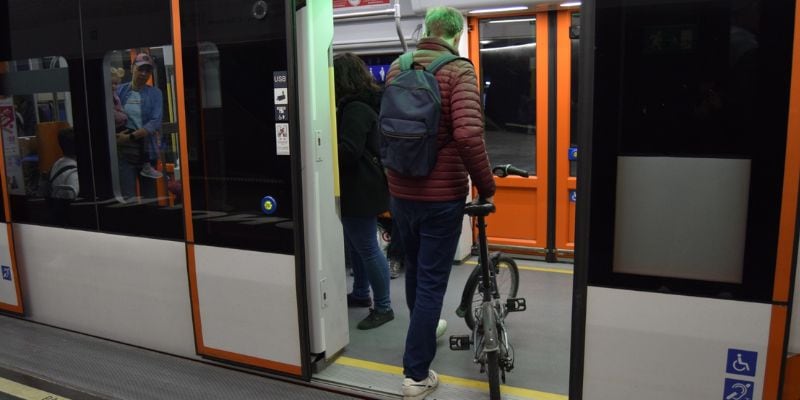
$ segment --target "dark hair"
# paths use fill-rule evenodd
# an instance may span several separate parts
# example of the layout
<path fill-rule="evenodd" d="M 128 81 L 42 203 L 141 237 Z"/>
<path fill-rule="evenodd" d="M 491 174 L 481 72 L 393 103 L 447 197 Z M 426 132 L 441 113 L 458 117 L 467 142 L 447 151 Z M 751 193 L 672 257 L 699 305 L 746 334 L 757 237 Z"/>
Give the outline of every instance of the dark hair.
<path fill-rule="evenodd" d="M 357 56 L 351 53 L 343 53 L 335 56 L 333 60 L 336 98 L 337 104 L 342 98 L 353 96 L 366 94 L 370 92 L 376 92 L 380 91 L 380 87 L 375 83 L 372 76 L 363 60 Z"/>
<path fill-rule="evenodd" d="M 72 128 L 66 128 L 59 131 L 58 137 L 58 141 L 64 156 L 74 158 L 76 154 L 75 145 L 75 137 L 74 132 Z"/>

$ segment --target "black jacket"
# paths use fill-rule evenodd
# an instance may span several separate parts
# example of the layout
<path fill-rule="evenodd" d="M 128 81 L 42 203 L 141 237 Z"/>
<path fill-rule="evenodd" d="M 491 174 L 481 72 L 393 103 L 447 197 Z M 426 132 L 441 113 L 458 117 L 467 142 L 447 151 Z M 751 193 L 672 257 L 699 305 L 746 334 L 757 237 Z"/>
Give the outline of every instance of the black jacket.
<path fill-rule="evenodd" d="M 339 171 L 340 175 L 341 201 L 342 216 L 351 217 L 359 217 L 376 216 L 388 209 L 389 197 L 386 179 L 379 157 L 379 133 L 378 129 L 379 93 L 371 93 L 356 97 L 344 98 L 339 103 L 337 109 Z"/>

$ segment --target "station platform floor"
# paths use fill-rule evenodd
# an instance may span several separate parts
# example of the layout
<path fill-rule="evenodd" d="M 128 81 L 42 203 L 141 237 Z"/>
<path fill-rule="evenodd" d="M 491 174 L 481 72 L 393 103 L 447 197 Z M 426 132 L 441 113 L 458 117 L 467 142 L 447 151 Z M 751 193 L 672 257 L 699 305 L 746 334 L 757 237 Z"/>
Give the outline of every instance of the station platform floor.
<path fill-rule="evenodd" d="M 399 399 L 402 376 L 402 352 L 408 320 L 401 277 L 392 281 L 392 298 L 396 319 L 371 331 L 358 331 L 354 325 L 368 313 L 367 309 L 349 309 L 351 342 L 339 357 L 315 374 L 310 383 L 255 373 L 241 369 L 177 357 L 43 325 L 12 317 L 0 316 L 0 399 L 70 400 L 127 399 L 283 399 L 289 400 L 344 399 Z M 520 270 L 520 296 L 527 297 L 528 311 L 509 315 L 507 320 L 516 354 L 516 365 L 502 389 L 504 400 L 566 400 L 568 388 L 572 266 L 568 264 L 551 264 L 527 260 L 517 260 Z M 440 340 L 436 358 L 432 366 L 441 376 L 440 386 L 428 400 L 467 400 L 487 398 L 488 388 L 485 376 L 472 361 L 472 351 L 450 351 L 447 344 L 448 335 L 469 333 L 466 324 L 453 314 L 463 287 L 475 263 L 474 259 L 453 267 L 442 316 L 448 320 L 448 330 Z"/>
<path fill-rule="evenodd" d="M 119 399 L 143 400 L 218 399 L 345 400 L 365 397 L 343 394 L 262 376 L 192 360 L 177 357 L 67 331 L 11 317 L 0 316 L 0 400 L 82 400 Z"/>

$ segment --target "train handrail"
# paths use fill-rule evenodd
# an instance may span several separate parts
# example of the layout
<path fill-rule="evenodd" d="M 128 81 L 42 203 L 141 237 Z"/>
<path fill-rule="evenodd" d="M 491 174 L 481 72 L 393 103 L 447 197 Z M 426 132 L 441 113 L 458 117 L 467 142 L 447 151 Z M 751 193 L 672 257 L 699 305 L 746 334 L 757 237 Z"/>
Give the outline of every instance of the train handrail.
<path fill-rule="evenodd" d="M 385 16 L 393 16 L 395 21 L 395 25 L 399 40 L 404 52 L 408 52 L 408 46 L 400 24 L 401 16 L 399 0 L 394 0 L 394 4 L 391 8 L 376 10 L 343 13 L 335 14 L 333 15 L 334 21 L 354 20 Z"/>

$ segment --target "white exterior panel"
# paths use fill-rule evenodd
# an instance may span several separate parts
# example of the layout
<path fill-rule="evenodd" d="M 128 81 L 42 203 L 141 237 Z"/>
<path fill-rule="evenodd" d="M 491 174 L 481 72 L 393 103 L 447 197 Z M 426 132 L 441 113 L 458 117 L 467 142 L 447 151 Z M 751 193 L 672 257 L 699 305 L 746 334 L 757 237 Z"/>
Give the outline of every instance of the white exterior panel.
<path fill-rule="evenodd" d="M 14 232 L 26 312 L 31 320 L 105 338 L 186 357 L 196 357 L 186 264 L 185 243 L 179 242 L 30 225 L 14 224 Z"/>
<path fill-rule="evenodd" d="M 587 311 L 584 368 L 584 400 L 622 400 L 725 399 L 725 378 L 754 382 L 754 393 L 747 399 L 758 400 L 762 398 L 765 361 L 768 343 L 771 312 L 771 305 L 704 298 L 589 287 L 587 297 Z M 729 348 L 758 352 L 754 377 L 733 375 L 726 372 Z"/>
<path fill-rule="evenodd" d="M 197 245 L 195 250 L 198 296 L 204 346 L 211 348 L 282 363 L 300 366 L 301 360 L 297 297 L 295 278 L 295 260 L 293 256 Z"/>

